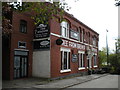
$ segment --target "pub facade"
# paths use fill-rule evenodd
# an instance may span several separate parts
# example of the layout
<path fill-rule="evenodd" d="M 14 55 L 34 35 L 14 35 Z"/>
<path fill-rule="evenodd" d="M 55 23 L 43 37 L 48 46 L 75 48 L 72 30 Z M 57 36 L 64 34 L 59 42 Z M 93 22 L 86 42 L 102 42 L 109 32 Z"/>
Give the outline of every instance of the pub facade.
<path fill-rule="evenodd" d="M 59 16 L 54 16 L 55 18 L 49 20 L 49 24 L 44 24 L 40 23 L 40 24 L 36 26 L 34 25 L 34 21 L 31 19 L 30 14 L 13 12 L 12 23 L 13 26 L 12 30 L 13 30 L 8 41 L 10 43 L 3 46 L 3 75 L 3 79 L 10 79 L 10 80 L 19 78 L 28 77 L 36 77 L 51 78 L 55 78 L 64 77 L 66 76 L 78 74 L 83 75 L 88 73 L 88 69 L 97 69 L 99 66 L 98 54 L 98 50 L 99 34 L 89 27 L 80 21 L 70 14 L 69 14 L 65 12 L 64 17 L 63 15 L 64 19 L 61 23 Z"/>

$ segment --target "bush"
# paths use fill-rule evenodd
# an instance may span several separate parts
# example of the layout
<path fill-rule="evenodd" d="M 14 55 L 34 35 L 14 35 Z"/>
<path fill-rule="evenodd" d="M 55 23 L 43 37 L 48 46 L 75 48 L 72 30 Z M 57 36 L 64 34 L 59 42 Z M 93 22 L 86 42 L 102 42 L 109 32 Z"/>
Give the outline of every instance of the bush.
<path fill-rule="evenodd" d="M 115 67 L 112 66 L 110 70 L 111 75 L 112 74 L 115 73 Z"/>

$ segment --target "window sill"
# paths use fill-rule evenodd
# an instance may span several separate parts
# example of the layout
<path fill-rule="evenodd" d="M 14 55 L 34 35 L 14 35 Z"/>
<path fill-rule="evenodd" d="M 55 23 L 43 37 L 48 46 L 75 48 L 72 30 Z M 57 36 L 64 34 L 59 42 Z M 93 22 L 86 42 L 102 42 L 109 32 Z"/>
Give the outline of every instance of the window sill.
<path fill-rule="evenodd" d="M 69 69 L 65 70 L 61 70 L 60 73 L 70 72 L 71 70 L 72 69 Z"/>
<path fill-rule="evenodd" d="M 92 68 L 91 65 L 89 68 Z M 88 67 L 86 68 L 88 69 Z"/>
<path fill-rule="evenodd" d="M 97 67 L 99 66 L 95 66 L 93 67 Z"/>
<path fill-rule="evenodd" d="M 78 70 L 82 70 L 86 68 L 84 67 L 80 67 L 82 68 L 78 68 Z"/>
<path fill-rule="evenodd" d="M 61 36 L 62 38 L 67 39 L 71 39 L 69 37 Z"/>
<path fill-rule="evenodd" d="M 18 48 L 22 48 L 25 49 L 27 47 L 23 46 L 18 46 Z"/>

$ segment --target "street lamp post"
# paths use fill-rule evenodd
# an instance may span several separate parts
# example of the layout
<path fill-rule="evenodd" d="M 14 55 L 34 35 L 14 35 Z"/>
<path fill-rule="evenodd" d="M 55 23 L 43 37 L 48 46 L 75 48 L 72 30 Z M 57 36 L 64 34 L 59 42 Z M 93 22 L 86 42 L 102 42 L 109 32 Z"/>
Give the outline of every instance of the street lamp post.
<path fill-rule="evenodd" d="M 107 34 L 108 30 L 106 30 L 106 43 L 107 55 L 107 65 L 109 65 L 109 54 L 108 45 Z"/>

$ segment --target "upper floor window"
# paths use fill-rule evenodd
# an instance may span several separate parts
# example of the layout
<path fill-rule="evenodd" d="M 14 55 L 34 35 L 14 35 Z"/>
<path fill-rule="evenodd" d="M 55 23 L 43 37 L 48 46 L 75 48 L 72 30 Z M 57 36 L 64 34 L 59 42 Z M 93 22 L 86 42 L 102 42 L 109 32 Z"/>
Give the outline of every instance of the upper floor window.
<path fill-rule="evenodd" d="M 20 32 L 23 33 L 27 33 L 27 22 L 24 20 L 20 20 Z"/>
<path fill-rule="evenodd" d="M 97 57 L 98 56 L 94 55 L 94 66 L 97 66 Z"/>
<path fill-rule="evenodd" d="M 82 37 L 81 32 L 81 28 L 80 26 L 78 30 L 79 34 L 79 40 L 81 43 L 82 39 L 81 35 Z"/>
<path fill-rule="evenodd" d="M 93 46 L 96 46 L 96 39 L 97 38 L 93 37 Z"/>
<path fill-rule="evenodd" d="M 81 39 L 83 43 L 84 41 L 84 29 L 83 29 L 81 35 L 82 39 Z"/>
<path fill-rule="evenodd" d="M 67 37 L 68 39 L 69 35 L 69 26 L 68 22 L 64 21 L 62 21 L 61 24 L 61 34 L 63 37 Z"/>
<path fill-rule="evenodd" d="M 88 42 L 90 45 L 90 32 L 88 32 Z"/>
<path fill-rule="evenodd" d="M 73 39 L 79 40 L 79 32 L 76 31 L 71 29 L 70 32 L 70 37 Z"/>
<path fill-rule="evenodd" d="M 26 48 L 26 42 L 18 41 L 18 48 Z"/>

